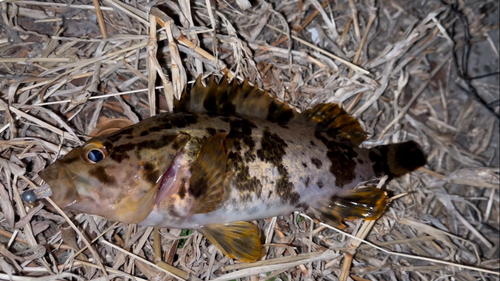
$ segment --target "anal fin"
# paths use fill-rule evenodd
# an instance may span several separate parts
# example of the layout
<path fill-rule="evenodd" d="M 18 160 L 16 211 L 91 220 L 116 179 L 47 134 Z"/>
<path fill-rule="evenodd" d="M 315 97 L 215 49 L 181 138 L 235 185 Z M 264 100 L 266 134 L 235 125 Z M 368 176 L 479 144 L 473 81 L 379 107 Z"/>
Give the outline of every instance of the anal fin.
<path fill-rule="evenodd" d="M 342 192 L 335 195 L 328 199 L 321 200 L 318 205 L 310 209 L 311 214 L 314 218 L 332 225 L 341 229 L 346 228 L 343 224 L 343 219 L 358 219 L 375 220 L 382 216 L 385 211 L 389 201 L 386 191 L 370 186 L 371 187 L 360 188 Z"/>
<path fill-rule="evenodd" d="M 241 222 L 236 222 L 221 224 L 212 224 L 206 225 L 198 230 L 223 253 L 230 258 L 235 258 L 243 262 L 254 262 L 261 257 L 261 244 L 259 236 L 258 227 L 252 223 L 239 221 Z"/>

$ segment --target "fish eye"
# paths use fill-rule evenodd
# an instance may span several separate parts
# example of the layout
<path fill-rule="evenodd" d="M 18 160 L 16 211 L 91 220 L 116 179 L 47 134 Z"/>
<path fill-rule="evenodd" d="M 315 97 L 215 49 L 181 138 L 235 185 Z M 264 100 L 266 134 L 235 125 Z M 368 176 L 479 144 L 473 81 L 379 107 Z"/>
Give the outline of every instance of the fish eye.
<path fill-rule="evenodd" d="M 101 144 L 93 143 L 89 143 L 91 144 L 86 145 L 83 150 L 83 158 L 88 162 L 94 164 L 99 162 L 106 158 L 108 154 L 108 152 L 105 146 Z"/>
<path fill-rule="evenodd" d="M 87 156 L 89 160 L 96 163 L 104 159 L 104 155 L 101 151 L 97 149 L 93 149 L 88 152 Z"/>

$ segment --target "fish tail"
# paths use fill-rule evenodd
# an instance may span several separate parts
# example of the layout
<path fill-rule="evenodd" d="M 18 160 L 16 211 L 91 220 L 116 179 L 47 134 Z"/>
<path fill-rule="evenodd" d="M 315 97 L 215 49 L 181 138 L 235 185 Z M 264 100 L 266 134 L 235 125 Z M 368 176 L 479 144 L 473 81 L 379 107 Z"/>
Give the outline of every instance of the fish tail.
<path fill-rule="evenodd" d="M 385 175 L 389 176 L 389 179 L 396 178 L 411 172 L 423 166 L 428 162 L 426 156 L 420 145 L 413 141 L 409 141 L 403 143 L 391 144 L 380 146 L 370 149 L 369 153 L 369 157 L 373 165 L 375 175 L 380 177 Z"/>

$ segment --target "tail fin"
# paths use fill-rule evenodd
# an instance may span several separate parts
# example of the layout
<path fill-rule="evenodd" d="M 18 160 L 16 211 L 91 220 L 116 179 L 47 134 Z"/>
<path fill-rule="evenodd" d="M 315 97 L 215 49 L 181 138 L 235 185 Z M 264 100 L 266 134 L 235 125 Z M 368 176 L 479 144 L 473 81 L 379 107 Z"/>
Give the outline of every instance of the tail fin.
<path fill-rule="evenodd" d="M 390 179 L 404 175 L 413 171 L 426 164 L 427 162 L 426 156 L 419 144 L 413 141 L 408 141 L 408 142 L 379 146 L 370 150 L 369 155 L 370 160 L 373 162 L 373 166 L 376 176 L 381 176 L 388 175 Z"/>

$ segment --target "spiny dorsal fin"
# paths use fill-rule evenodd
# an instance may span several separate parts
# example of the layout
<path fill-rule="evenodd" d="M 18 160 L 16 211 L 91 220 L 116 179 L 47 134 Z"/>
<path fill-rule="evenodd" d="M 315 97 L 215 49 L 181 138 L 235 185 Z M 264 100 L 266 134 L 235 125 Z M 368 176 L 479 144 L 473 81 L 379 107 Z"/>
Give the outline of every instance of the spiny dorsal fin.
<path fill-rule="evenodd" d="M 180 100 L 175 102 L 176 111 L 182 111 L 202 113 L 205 112 L 231 116 L 237 116 L 254 117 L 267 120 L 278 123 L 285 124 L 297 116 L 299 114 L 287 104 L 278 100 L 256 86 L 251 86 L 246 78 L 241 85 L 234 78 L 232 82 L 228 82 L 227 76 L 223 77 L 220 84 L 215 81 L 214 76 L 210 76 L 209 81 L 205 87 L 202 83 L 200 75 L 188 93 L 186 89 Z"/>
<path fill-rule="evenodd" d="M 319 104 L 307 110 L 300 114 L 287 103 L 278 100 L 267 92 L 249 84 L 247 79 L 240 85 L 235 78 L 232 82 L 228 82 L 227 76 L 223 77 L 220 84 L 215 81 L 214 76 L 211 76 L 206 86 L 202 84 L 201 76 L 199 76 L 189 93 L 185 90 L 180 100 L 175 102 L 175 110 L 199 113 L 207 113 L 234 116 L 252 117 L 267 120 L 284 126 L 292 122 L 297 122 L 309 126 L 313 126 L 319 131 L 324 132 L 334 140 L 341 142 L 345 142 L 356 146 L 366 139 L 366 133 L 362 130 L 360 125 L 357 120 L 350 116 L 336 104 Z"/>

